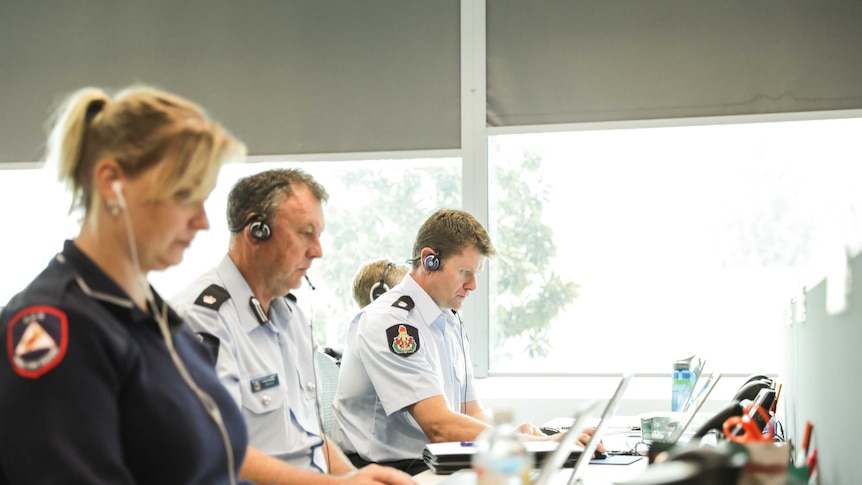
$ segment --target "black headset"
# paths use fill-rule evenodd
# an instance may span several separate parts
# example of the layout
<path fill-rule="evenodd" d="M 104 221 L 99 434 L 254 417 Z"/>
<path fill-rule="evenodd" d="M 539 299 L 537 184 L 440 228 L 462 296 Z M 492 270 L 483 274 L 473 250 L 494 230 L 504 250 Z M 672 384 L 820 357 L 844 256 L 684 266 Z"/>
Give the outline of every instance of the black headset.
<path fill-rule="evenodd" d="M 230 228 L 230 232 L 239 232 L 246 226 L 248 226 L 250 235 L 255 239 L 259 241 L 266 241 L 271 237 L 272 233 L 271 228 L 265 220 L 264 214 L 259 213 L 252 213 L 241 225 Z"/>
<path fill-rule="evenodd" d="M 385 267 L 381 276 L 380 281 L 375 283 L 372 287 L 370 291 L 370 300 L 374 301 L 390 289 L 386 282 L 387 275 L 391 268 L 395 266 L 395 262 L 389 262 Z"/>

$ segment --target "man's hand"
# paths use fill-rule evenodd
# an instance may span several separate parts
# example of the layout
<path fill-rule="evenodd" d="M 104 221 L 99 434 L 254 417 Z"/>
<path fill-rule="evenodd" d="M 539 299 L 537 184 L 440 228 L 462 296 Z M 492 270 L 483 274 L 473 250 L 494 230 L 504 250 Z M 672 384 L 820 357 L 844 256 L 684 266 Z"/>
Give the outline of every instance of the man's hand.
<path fill-rule="evenodd" d="M 547 436 L 541 431 L 539 427 L 536 426 L 531 423 L 527 422 L 522 424 L 518 428 L 518 432 L 530 436 L 537 436 L 542 437 Z"/>
<path fill-rule="evenodd" d="M 585 447 L 592 437 L 592 435 L 596 428 L 588 428 L 579 436 L 576 444 L 580 446 Z M 569 432 L 563 432 L 546 437 L 550 440 L 558 442 L 562 441 L 564 437 Z M 607 451 L 603 444 L 600 441 L 596 449 L 597 452 L 604 453 Z"/>
<path fill-rule="evenodd" d="M 419 485 L 410 475 L 394 468 L 381 466 L 375 464 L 371 464 L 356 471 L 340 477 L 339 483 L 347 485 Z"/>

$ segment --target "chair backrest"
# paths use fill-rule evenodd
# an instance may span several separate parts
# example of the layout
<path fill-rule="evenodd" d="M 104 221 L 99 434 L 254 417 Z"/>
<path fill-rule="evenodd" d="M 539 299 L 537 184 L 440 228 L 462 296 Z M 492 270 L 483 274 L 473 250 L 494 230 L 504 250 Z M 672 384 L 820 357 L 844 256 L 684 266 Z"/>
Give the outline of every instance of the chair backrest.
<path fill-rule="evenodd" d="M 339 372 L 340 369 L 333 357 L 319 350 L 316 357 L 321 374 L 321 378 L 322 388 L 319 393 L 319 408 L 323 434 L 329 435 L 334 427 L 334 416 L 332 410 L 332 405 L 337 387 Z"/>

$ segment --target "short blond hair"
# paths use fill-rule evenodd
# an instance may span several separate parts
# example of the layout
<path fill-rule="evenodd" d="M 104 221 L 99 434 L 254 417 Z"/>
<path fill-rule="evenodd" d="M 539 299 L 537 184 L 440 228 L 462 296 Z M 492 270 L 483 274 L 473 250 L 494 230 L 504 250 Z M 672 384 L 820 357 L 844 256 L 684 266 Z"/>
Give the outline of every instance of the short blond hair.
<path fill-rule="evenodd" d="M 94 168 L 99 161 L 106 158 L 115 159 L 125 175 L 133 178 L 151 169 L 159 169 L 158 181 L 149 197 L 155 201 L 167 199 L 192 181 L 194 188 L 189 200 L 204 200 L 215 186 L 220 167 L 229 160 L 243 158 L 246 153 L 245 145 L 233 137 L 220 125 L 210 120 L 201 107 L 181 97 L 146 86 L 133 86 L 121 91 L 112 97 L 102 89 L 87 87 L 70 94 L 55 113 L 48 141 L 46 161 L 57 168 L 59 179 L 67 185 L 73 195 L 72 208 L 80 207 L 88 211 L 93 201 Z"/>
<path fill-rule="evenodd" d="M 371 303 L 372 299 L 372 292 L 376 286 L 382 282 L 390 289 L 402 281 L 404 277 L 409 271 L 409 267 L 405 264 L 396 263 L 388 259 L 382 259 L 362 265 L 354 277 L 353 282 L 353 299 L 361 309 Z M 383 279 L 384 272 L 387 276 Z"/>

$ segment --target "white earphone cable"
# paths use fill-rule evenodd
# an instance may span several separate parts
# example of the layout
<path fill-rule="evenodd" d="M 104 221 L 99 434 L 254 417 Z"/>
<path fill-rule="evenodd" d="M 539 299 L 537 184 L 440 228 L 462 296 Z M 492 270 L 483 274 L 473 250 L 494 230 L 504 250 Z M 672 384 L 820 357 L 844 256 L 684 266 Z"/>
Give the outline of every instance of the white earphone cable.
<path fill-rule="evenodd" d="M 225 447 L 230 485 L 236 485 L 236 477 L 233 451 L 228 433 L 218 406 L 212 398 L 196 384 L 176 351 L 167 323 L 167 303 L 163 302 L 161 309 L 159 309 L 153 293 L 145 276 L 142 271 L 138 256 L 131 219 L 122 192 L 121 185 L 116 181 L 112 187 L 117 197 L 117 201 L 124 217 L 132 261 L 137 274 L 135 278 L 144 291 L 147 302 L 160 330 L 172 360 L 186 385 L 192 390 L 216 425 L 222 438 Z"/>

